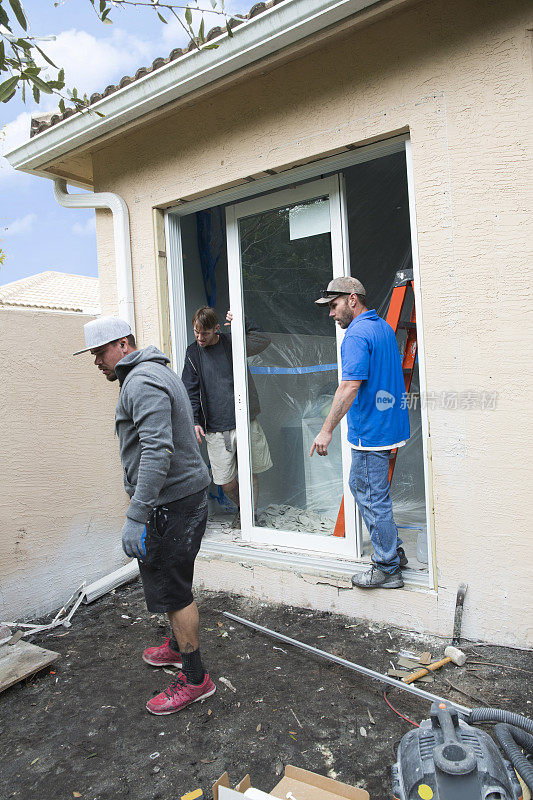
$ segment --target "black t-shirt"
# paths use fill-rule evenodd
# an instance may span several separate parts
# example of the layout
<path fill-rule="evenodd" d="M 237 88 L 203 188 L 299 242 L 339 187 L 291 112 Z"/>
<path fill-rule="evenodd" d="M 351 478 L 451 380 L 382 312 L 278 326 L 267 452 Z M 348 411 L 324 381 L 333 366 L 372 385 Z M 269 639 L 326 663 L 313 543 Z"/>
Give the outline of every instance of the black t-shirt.
<path fill-rule="evenodd" d="M 205 410 L 206 417 L 209 421 L 207 428 L 208 432 L 233 430 L 236 426 L 234 403 L 234 394 L 233 371 L 232 365 L 228 359 L 223 345 L 220 338 L 216 344 L 204 348 L 199 347 L 199 356 L 205 388 L 205 399 L 207 406 Z"/>

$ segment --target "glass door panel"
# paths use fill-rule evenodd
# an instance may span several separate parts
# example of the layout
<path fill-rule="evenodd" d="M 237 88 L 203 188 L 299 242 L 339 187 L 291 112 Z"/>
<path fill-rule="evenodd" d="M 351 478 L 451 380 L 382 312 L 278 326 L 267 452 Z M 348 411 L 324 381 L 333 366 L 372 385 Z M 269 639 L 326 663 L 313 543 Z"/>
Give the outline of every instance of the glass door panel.
<path fill-rule="evenodd" d="M 234 368 L 238 416 L 243 434 L 237 426 L 241 514 L 245 536 L 247 508 L 252 539 L 278 545 L 355 555 L 354 508 L 346 514 L 346 524 L 337 523 L 341 501 L 347 487 L 349 455 L 341 426 L 335 430 L 327 457 L 309 456 L 311 445 L 329 411 L 338 382 L 338 352 L 340 333 L 328 317 L 328 310 L 313 303 L 334 276 L 345 274 L 341 227 L 339 182 L 335 177 L 233 206 L 227 210 L 231 308 L 233 312 Z M 242 387 L 242 405 L 238 401 Z"/>

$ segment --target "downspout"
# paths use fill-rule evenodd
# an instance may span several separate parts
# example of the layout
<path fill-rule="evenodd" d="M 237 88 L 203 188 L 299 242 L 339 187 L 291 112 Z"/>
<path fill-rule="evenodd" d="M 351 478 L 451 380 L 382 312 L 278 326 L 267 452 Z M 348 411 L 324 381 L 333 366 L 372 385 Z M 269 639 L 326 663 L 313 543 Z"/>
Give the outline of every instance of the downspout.
<path fill-rule="evenodd" d="M 69 208 L 92 209 L 103 208 L 111 210 L 113 218 L 116 276 L 118 303 L 118 316 L 128 323 L 135 334 L 135 322 L 131 257 L 131 249 L 128 208 L 123 198 L 116 194 L 109 192 L 74 194 L 69 194 L 67 190 L 67 182 L 62 179 L 54 179 L 53 184 L 54 196 L 58 203 L 64 207 Z"/>

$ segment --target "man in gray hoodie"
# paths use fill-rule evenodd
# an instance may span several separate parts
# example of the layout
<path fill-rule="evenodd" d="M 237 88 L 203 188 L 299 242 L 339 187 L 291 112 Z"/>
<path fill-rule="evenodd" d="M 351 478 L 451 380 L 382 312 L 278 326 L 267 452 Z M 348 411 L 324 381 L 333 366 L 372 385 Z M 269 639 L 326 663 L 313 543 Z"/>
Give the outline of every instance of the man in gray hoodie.
<path fill-rule="evenodd" d="M 166 660 L 160 656 L 156 663 L 171 663 L 183 669 L 170 686 L 147 703 L 147 709 L 154 714 L 170 714 L 215 693 L 215 685 L 203 668 L 198 641 L 198 610 L 192 595 L 194 563 L 206 527 L 207 515 L 206 489 L 210 480 L 196 441 L 191 405 L 182 381 L 168 366 L 171 360 L 154 346 L 138 349 L 129 325 L 125 321 L 111 317 L 101 317 L 84 325 L 86 348 L 78 352 L 92 352 L 95 364 L 109 381 L 119 380 L 120 389 L 115 416 L 115 428 L 118 435 L 125 489 L 130 498 L 122 533 L 122 545 L 127 556 L 137 557 L 148 609 L 151 613 L 167 613 L 180 651 L 171 650 L 166 642 L 163 648 L 148 648 L 143 655 L 145 662 L 155 663 L 150 657 L 151 650 L 168 650 Z"/>

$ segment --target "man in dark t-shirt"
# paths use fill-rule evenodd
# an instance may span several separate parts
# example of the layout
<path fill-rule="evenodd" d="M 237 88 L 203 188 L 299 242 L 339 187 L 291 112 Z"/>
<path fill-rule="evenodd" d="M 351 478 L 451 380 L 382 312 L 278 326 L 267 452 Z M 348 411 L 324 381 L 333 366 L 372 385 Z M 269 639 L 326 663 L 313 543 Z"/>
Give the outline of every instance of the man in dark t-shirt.
<path fill-rule="evenodd" d="M 213 480 L 235 504 L 239 506 L 239 488 L 237 477 L 236 429 L 231 337 L 230 332 L 222 332 L 215 310 L 205 305 L 196 311 L 192 320 L 196 341 L 187 348 L 182 378 L 189 395 L 193 411 L 196 435 L 199 443 L 205 436 Z M 257 419 L 260 409 L 258 395 L 250 372 L 248 372 L 248 388 L 254 508 L 257 508 L 258 488 L 257 475 L 271 468 L 272 464 L 268 445 L 262 428 Z M 270 337 L 251 322 L 246 319 L 246 355 L 251 356 L 263 351 L 270 343 Z M 226 327 L 231 325 L 232 315 L 229 310 L 226 316 Z M 240 520 L 237 516 L 236 526 L 240 526 Z"/>

